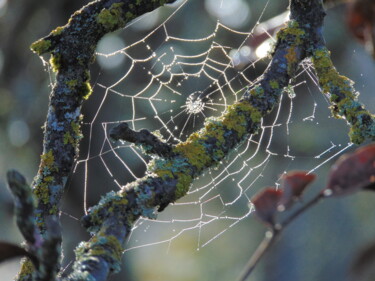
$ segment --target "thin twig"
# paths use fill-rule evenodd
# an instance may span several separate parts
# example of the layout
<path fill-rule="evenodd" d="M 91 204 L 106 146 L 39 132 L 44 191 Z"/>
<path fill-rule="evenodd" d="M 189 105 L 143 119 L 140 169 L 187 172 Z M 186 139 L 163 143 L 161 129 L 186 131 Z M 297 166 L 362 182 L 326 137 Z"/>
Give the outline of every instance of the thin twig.
<path fill-rule="evenodd" d="M 281 234 L 284 229 L 292 222 L 298 217 L 312 207 L 316 205 L 319 201 L 327 196 L 322 192 L 320 193 L 298 210 L 291 215 L 282 223 L 275 223 L 271 230 L 267 231 L 263 240 L 249 260 L 240 276 L 239 281 L 245 281 L 250 275 L 258 263 L 261 259 L 274 243 Z"/>
<path fill-rule="evenodd" d="M 272 245 L 273 245 L 280 233 L 280 231 L 274 229 L 266 232 L 263 240 L 249 260 L 240 276 L 239 281 L 244 281 L 249 277 L 253 270 L 260 260 L 271 246 Z"/>
<path fill-rule="evenodd" d="M 323 192 L 320 192 L 319 194 L 294 213 L 290 216 L 282 223 L 281 224 L 281 229 L 280 231 L 285 228 L 293 221 L 302 214 L 310 208 L 314 206 L 316 204 L 322 199 L 326 197 Z"/>

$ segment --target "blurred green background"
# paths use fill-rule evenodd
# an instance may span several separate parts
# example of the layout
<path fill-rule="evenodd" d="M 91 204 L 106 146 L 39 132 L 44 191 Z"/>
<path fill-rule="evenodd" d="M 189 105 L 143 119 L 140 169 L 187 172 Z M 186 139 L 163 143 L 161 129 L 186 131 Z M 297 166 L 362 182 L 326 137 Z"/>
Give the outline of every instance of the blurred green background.
<path fill-rule="evenodd" d="M 29 50 L 30 44 L 58 26 L 64 25 L 72 13 L 89 2 L 80 0 L 40 1 L 0 0 L 0 195 L 1 240 L 17 243 L 23 242 L 13 218 L 13 202 L 5 181 L 6 171 L 14 167 L 24 174 L 30 183 L 36 174 L 42 147 L 42 128 L 47 111 L 48 98 L 53 78 L 39 58 Z M 249 280 L 266 281 L 314 281 L 349 280 L 348 269 L 357 252 L 375 237 L 373 201 L 375 194 L 362 193 L 349 197 L 327 200 L 300 218 L 287 229 L 282 238 L 262 261 Z M 216 225 L 201 229 L 199 240 L 204 241 L 199 244 L 197 231 L 186 232 L 170 244 L 165 243 L 135 249 L 125 253 L 122 272 L 109 280 L 235 280 L 262 238 L 265 228 L 251 215 L 232 227 Z M 329 118 L 328 104 L 308 77 L 303 76 L 295 82 L 308 80 L 303 86 L 295 88 L 297 96 L 293 101 L 293 118 L 290 124 L 291 135 L 286 135 L 285 126 L 279 132 L 276 127 L 269 150 L 280 154 L 267 164 L 260 177 L 247 193 L 249 197 L 264 186 L 274 184 L 284 171 L 292 169 L 311 169 L 328 158 L 329 153 L 318 159 L 313 157 L 336 143 L 345 147 L 348 142 L 346 134 L 348 130 L 344 121 Z M 190 0 L 166 26 L 173 35 L 185 38 L 197 38 L 211 34 L 218 20 L 231 28 L 246 32 L 250 32 L 258 20 L 263 21 L 278 15 L 286 10 L 289 1 L 239 0 Z M 345 7 L 337 7 L 328 11 L 325 27 L 325 36 L 336 66 L 340 72 L 355 81 L 357 90 L 361 93 L 360 98 L 370 111 L 375 112 L 374 79 L 375 69 L 373 60 L 348 32 L 345 26 Z M 62 220 L 64 225 L 64 263 L 68 273 L 74 247 L 81 241 L 89 239 L 89 235 L 81 228 L 78 219 L 83 213 L 83 170 L 79 166 L 70 181 L 68 191 L 64 197 Z M 103 96 L 103 90 L 96 82 L 107 86 L 121 78 L 128 66 L 118 58 L 108 64 L 108 60 L 99 57 L 92 69 L 92 79 L 95 89 L 91 99 L 83 105 L 85 138 L 81 147 L 81 158 L 85 157 L 90 139 L 93 147 L 100 147 L 102 141 L 95 142 L 96 135 L 88 138 L 91 121 L 97 112 L 98 104 Z M 102 42 L 98 47 L 98 52 L 111 52 L 128 45 L 144 37 L 174 11 L 182 1 L 174 5 L 161 9 Z M 115 187 L 98 159 L 90 168 L 87 203 L 91 206 L 104 194 Z M 146 244 L 148 240 L 159 241 L 172 237 L 175 230 L 172 224 L 154 226 L 146 221 L 135 232 L 139 237 L 131 237 L 129 247 Z M 114 99 L 100 113 L 109 120 L 116 120 L 130 118 L 120 111 L 128 105 L 119 105 Z M 308 193 L 307 198 L 323 187 L 333 158 L 317 169 L 318 179 Z M 11 280 L 19 268 L 19 260 L 0 264 L 0 280 Z M 167 221 L 185 214 L 189 209 L 180 210 L 175 206 L 171 206 L 160 216 Z M 265 58 L 249 71 L 245 71 L 251 80 L 260 75 L 269 61 Z M 130 92 L 146 82 L 141 75 L 136 73 L 132 82 L 120 91 Z M 216 35 L 218 39 L 236 46 L 238 35 L 230 32 Z M 167 45 L 164 36 L 155 35 L 146 42 L 159 48 Z M 287 120 L 290 108 L 289 100 L 285 99 L 279 120 Z M 300 121 L 312 113 L 315 101 L 318 105 L 314 122 L 309 123 Z M 137 128 L 159 129 L 150 117 Z M 124 183 L 131 181 L 123 170 L 112 167 L 114 174 L 122 175 Z M 246 201 L 232 207 L 233 214 L 242 214 Z M 233 188 L 228 180 L 217 188 L 225 196 L 228 188 Z M 194 48 L 183 42 L 173 47 L 193 52 Z M 222 229 L 226 229 L 224 233 L 203 248 L 196 249 L 219 233 Z M 144 169 L 131 162 L 137 176 L 142 176 Z M 292 161 L 284 155 L 287 147 L 291 148 L 290 155 L 299 155 Z M 192 90 L 203 82 L 193 79 L 189 86 Z M 208 178 L 203 177 L 193 187 L 200 187 Z M 274 120 L 274 115 L 264 122 L 269 125 Z M 147 109 L 139 108 L 140 114 L 147 114 Z M 199 124 L 186 130 L 194 131 Z M 177 99 L 176 107 L 181 105 Z"/>

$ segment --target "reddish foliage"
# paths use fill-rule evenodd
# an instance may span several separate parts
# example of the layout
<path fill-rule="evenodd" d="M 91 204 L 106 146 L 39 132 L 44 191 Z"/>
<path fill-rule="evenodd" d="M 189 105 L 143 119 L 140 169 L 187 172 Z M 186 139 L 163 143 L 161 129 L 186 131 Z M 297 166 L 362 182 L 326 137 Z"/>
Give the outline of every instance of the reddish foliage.
<path fill-rule="evenodd" d="M 272 226 L 274 225 L 276 215 L 280 199 L 282 195 L 282 190 L 277 190 L 272 187 L 268 187 L 260 192 L 254 196 L 251 200 L 255 207 L 255 212 L 258 218 L 262 221 Z"/>
<path fill-rule="evenodd" d="M 348 4 L 347 9 L 347 25 L 349 29 L 352 33 L 360 42 L 364 44 L 368 40 L 375 23 L 375 2 L 371 0 L 356 0 L 352 3 Z"/>
<path fill-rule="evenodd" d="M 295 201 L 299 199 L 306 188 L 311 182 L 315 180 L 316 176 L 313 174 L 308 174 L 304 171 L 293 171 L 287 173 L 282 176 L 281 188 L 283 189 L 283 195 L 280 201 L 280 205 L 282 205 L 286 208 L 290 207 Z"/>
<path fill-rule="evenodd" d="M 332 167 L 330 172 L 328 184 L 326 189 L 331 190 L 333 195 L 341 195 L 354 193 L 360 190 L 367 189 L 375 189 L 375 144 L 371 144 L 357 149 L 354 153 L 343 155 Z"/>

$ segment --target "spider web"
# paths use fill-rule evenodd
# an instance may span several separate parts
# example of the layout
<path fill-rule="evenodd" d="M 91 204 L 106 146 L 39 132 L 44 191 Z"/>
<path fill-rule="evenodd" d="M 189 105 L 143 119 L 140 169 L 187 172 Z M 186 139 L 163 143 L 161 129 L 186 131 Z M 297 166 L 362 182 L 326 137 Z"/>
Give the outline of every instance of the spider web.
<path fill-rule="evenodd" d="M 203 125 L 205 118 L 222 115 L 226 108 L 241 98 L 247 88 L 255 83 L 269 61 L 264 55 L 270 42 L 274 41 L 273 36 L 264 31 L 270 30 L 271 21 L 261 24 L 265 19 L 265 12 L 272 4 L 264 2 L 260 15 L 254 23 L 252 29 L 241 27 L 237 29 L 225 22 L 220 9 L 228 9 L 226 1 L 216 1 L 219 6 L 216 15 L 210 14 L 203 20 L 205 28 L 198 28 L 202 22 L 196 23 L 194 32 L 184 30 L 184 15 L 204 2 L 189 0 L 151 13 L 134 22 L 122 31 L 108 36 L 99 44 L 97 56 L 98 62 L 97 76 L 92 97 L 85 105 L 83 132 L 85 137 L 81 146 L 80 158 L 76 163 L 73 176 L 84 188 L 83 208 L 86 213 L 88 206 L 95 204 L 99 196 L 110 190 L 118 190 L 128 183 L 141 178 L 145 175 L 147 163 L 151 158 L 132 144 L 124 142 L 113 142 L 109 137 L 109 129 L 122 122 L 127 122 L 134 131 L 144 128 L 157 134 L 168 142 L 176 144 L 185 140 L 191 133 L 200 129 Z M 331 119 L 326 98 L 321 94 L 314 71 L 310 62 L 306 60 L 302 64 L 299 72 L 285 91 L 278 106 L 268 117 L 263 119 L 260 133 L 252 135 L 235 149 L 218 167 L 209 169 L 194 182 L 187 195 L 160 214 L 156 220 L 142 218 L 137 221 L 128 242 L 128 250 L 154 245 L 166 245 L 168 250 L 177 239 L 190 235 L 194 236 L 198 250 L 214 241 L 238 224 L 251 216 L 253 209 L 250 199 L 260 188 L 270 185 L 277 186 L 281 174 L 294 169 L 303 169 L 311 172 L 328 167 L 327 162 L 336 157 L 351 146 L 346 135 L 345 124 Z M 144 34 L 143 27 L 153 23 L 156 18 L 165 18 L 150 33 Z M 254 42 L 262 31 L 268 39 L 259 45 Z M 207 11 L 212 1 L 205 1 Z"/>

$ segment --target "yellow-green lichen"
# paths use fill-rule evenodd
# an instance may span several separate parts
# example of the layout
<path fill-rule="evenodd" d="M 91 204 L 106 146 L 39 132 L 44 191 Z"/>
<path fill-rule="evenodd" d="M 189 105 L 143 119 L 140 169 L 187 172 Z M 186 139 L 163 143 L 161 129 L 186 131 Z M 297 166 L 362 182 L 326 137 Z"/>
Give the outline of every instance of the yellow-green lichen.
<path fill-rule="evenodd" d="M 74 134 L 75 138 L 80 139 L 82 139 L 83 136 L 80 128 L 80 124 L 77 122 L 72 121 L 70 124 L 71 124 L 71 127 Z M 80 118 L 80 120 L 82 116 L 81 114 Z"/>
<path fill-rule="evenodd" d="M 319 81 L 321 87 L 324 93 L 328 94 L 331 93 L 330 100 L 332 104 L 331 109 L 334 117 L 346 119 L 351 125 L 349 135 L 351 142 L 358 144 L 362 143 L 365 139 L 374 135 L 373 129 L 365 122 L 374 118 L 375 117 L 365 110 L 364 111 L 364 106 L 357 101 L 357 95 L 353 86 L 354 83 L 348 78 L 339 74 L 335 67 L 334 67 L 330 57 L 330 53 L 326 47 L 317 49 L 313 53 L 313 59 L 312 59 Z"/>
<path fill-rule="evenodd" d="M 136 15 L 128 11 L 129 12 L 126 12 L 125 16 L 126 22 L 128 22 L 137 17 L 136 16 Z"/>
<path fill-rule="evenodd" d="M 89 98 L 92 93 L 92 88 L 89 82 L 84 82 L 80 88 L 79 90 L 79 94 L 83 97 L 83 99 L 87 100 Z"/>
<path fill-rule="evenodd" d="M 75 89 L 75 88 L 78 84 L 78 80 L 76 79 L 72 80 L 70 80 L 66 82 L 66 83 L 71 90 Z"/>
<path fill-rule="evenodd" d="M 51 215 L 57 215 L 59 212 L 59 210 L 57 206 L 55 205 L 50 208 L 49 213 Z"/>
<path fill-rule="evenodd" d="M 228 108 L 228 112 L 225 116 L 226 118 L 222 121 L 224 126 L 228 129 L 231 130 L 236 131 L 238 135 L 240 138 L 244 135 L 246 134 L 247 121 L 245 116 L 241 114 L 237 114 L 239 113 L 234 109 L 236 108 Z"/>
<path fill-rule="evenodd" d="M 279 87 L 279 84 L 277 80 L 271 80 L 269 83 L 272 89 L 279 89 L 280 85 Z"/>
<path fill-rule="evenodd" d="M 329 51 L 325 48 L 315 50 L 313 54 L 312 59 L 319 81 L 319 83 L 324 93 L 329 93 L 334 90 L 338 90 L 342 93 L 349 97 L 354 98 L 353 87 L 352 88 L 353 82 L 345 76 L 340 75 L 334 66 L 331 60 Z"/>
<path fill-rule="evenodd" d="M 41 162 L 38 175 L 34 180 L 35 184 L 33 191 L 38 200 L 44 203 L 44 204 L 48 204 L 50 199 L 49 185 L 56 179 L 50 173 L 58 171 L 55 161 L 54 155 L 52 150 L 49 151 L 41 155 Z"/>
<path fill-rule="evenodd" d="M 79 140 L 82 139 L 83 136 L 81 132 L 79 123 L 73 121 L 69 124 L 71 124 L 71 131 L 69 131 L 65 132 L 63 138 L 63 142 L 65 145 L 69 144 L 73 145 L 77 145 Z"/>
<path fill-rule="evenodd" d="M 48 173 L 52 171 L 57 171 L 57 168 L 55 164 L 55 160 L 52 149 L 51 151 L 50 149 L 49 151 L 41 155 L 41 164 L 40 168 L 44 173 Z"/>
<path fill-rule="evenodd" d="M 296 52 L 296 48 L 293 46 L 291 46 L 288 50 L 285 56 L 285 57 L 287 61 L 287 66 L 288 66 L 287 70 L 289 75 L 290 75 L 294 74 L 292 72 L 295 67 L 295 63 L 296 65 L 298 62 L 297 54 Z"/>
<path fill-rule="evenodd" d="M 177 173 L 177 182 L 175 195 L 176 199 L 178 199 L 186 195 L 193 181 L 193 178 L 188 174 L 181 173 Z"/>
<path fill-rule="evenodd" d="M 213 160 L 207 152 L 201 140 L 201 135 L 198 133 L 194 133 L 184 142 L 180 143 L 173 149 L 175 153 L 183 155 L 188 161 L 191 165 L 195 167 L 200 171 L 207 167 L 211 164 Z"/>
<path fill-rule="evenodd" d="M 98 14 L 96 19 L 98 23 L 102 25 L 106 30 L 108 30 L 112 31 L 116 29 L 124 26 L 126 22 L 123 18 L 123 14 L 122 7 L 125 3 L 113 3 L 109 9 L 104 9 Z"/>
<path fill-rule="evenodd" d="M 40 201 L 44 203 L 44 204 L 48 204 L 50 199 L 50 195 L 48 187 L 48 185 L 46 182 L 42 182 L 35 186 L 35 187 L 33 190 L 33 191 L 35 195 L 38 199 Z"/>
<path fill-rule="evenodd" d="M 171 170 L 163 169 L 156 169 L 156 170 L 152 172 L 157 175 L 159 177 L 163 179 L 167 179 L 169 178 L 173 179 L 174 178 L 173 174 Z"/>
<path fill-rule="evenodd" d="M 107 235 L 106 237 L 107 241 L 107 246 L 109 246 L 111 248 L 113 255 L 114 258 L 119 261 L 120 259 L 121 261 L 122 254 L 124 249 L 119 241 L 115 236 L 111 235 Z"/>
<path fill-rule="evenodd" d="M 23 258 L 21 262 L 21 268 L 16 278 L 16 280 L 30 280 L 30 276 L 32 275 L 35 270 L 35 268 L 33 264 L 29 258 Z"/>
<path fill-rule="evenodd" d="M 52 44 L 50 40 L 47 40 L 41 39 L 33 43 L 32 44 L 30 47 L 32 51 L 39 55 L 39 56 L 47 52 L 50 48 Z"/>
<path fill-rule="evenodd" d="M 51 32 L 52 35 L 57 36 L 61 34 L 64 29 L 64 27 L 60 26 L 58 27 Z"/>
<path fill-rule="evenodd" d="M 103 230 L 96 235 L 88 242 L 83 242 L 77 247 L 75 251 L 78 260 L 90 259 L 101 256 L 100 257 L 110 261 L 111 269 L 114 272 L 118 272 L 120 269 L 120 261 L 122 256 L 123 248 L 121 244 L 117 238 L 112 235 L 107 235 Z"/>
<path fill-rule="evenodd" d="M 260 97 L 264 95 L 264 91 L 263 87 L 259 86 L 261 85 L 257 85 L 255 86 L 250 90 L 250 94 L 255 97 Z"/>
<path fill-rule="evenodd" d="M 220 145 L 225 142 L 225 138 L 224 135 L 225 131 L 222 124 L 220 123 L 214 122 L 214 120 L 210 122 L 208 122 L 205 124 L 205 128 L 206 132 L 203 137 L 205 139 L 207 139 L 211 137 L 216 139 L 217 140 L 217 144 Z"/>
<path fill-rule="evenodd" d="M 303 42 L 303 38 L 305 34 L 304 30 L 300 28 L 298 22 L 291 20 L 292 21 L 288 21 L 287 26 L 281 29 L 280 30 L 277 34 L 277 39 L 280 40 L 291 40 L 289 41 L 293 43 L 294 46 L 299 45 Z"/>
<path fill-rule="evenodd" d="M 70 132 L 65 132 L 64 135 L 63 142 L 65 145 L 70 144 L 74 144 L 75 142 L 74 138 L 71 136 Z"/>
<path fill-rule="evenodd" d="M 52 69 L 54 72 L 58 72 L 60 70 L 61 66 L 61 54 L 53 54 L 55 55 L 51 55 L 50 62 L 49 60 Z"/>
<path fill-rule="evenodd" d="M 247 116 L 249 116 L 251 120 L 254 124 L 259 123 L 262 117 L 261 113 L 247 101 L 242 101 L 228 107 L 227 112 L 224 116 L 221 117 L 224 127 L 225 125 L 228 129 L 236 131 L 239 137 L 242 138 L 247 132 L 247 128 L 248 120 Z M 264 92 L 263 88 L 257 87 L 254 91 L 260 92 Z"/>

